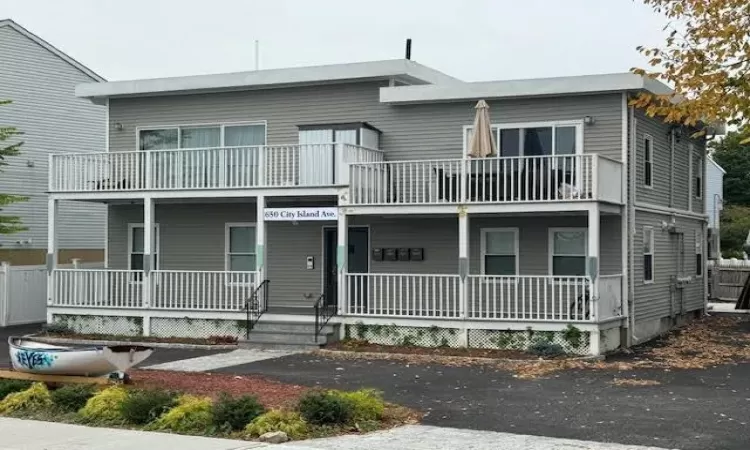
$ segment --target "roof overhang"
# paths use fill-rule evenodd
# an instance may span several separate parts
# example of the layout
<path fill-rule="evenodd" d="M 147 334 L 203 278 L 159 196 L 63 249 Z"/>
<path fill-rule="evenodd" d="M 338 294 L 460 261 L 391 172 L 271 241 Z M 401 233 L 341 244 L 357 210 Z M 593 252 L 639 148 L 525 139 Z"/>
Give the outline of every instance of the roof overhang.
<path fill-rule="evenodd" d="M 484 99 L 489 100 L 494 99 L 573 95 L 645 90 L 657 94 L 670 94 L 672 89 L 659 81 L 630 73 L 619 73 L 616 74 L 591 75 L 534 79 L 462 83 L 456 84 L 386 87 L 380 88 L 380 99 L 381 103 L 398 104 L 434 103 Z"/>
<path fill-rule="evenodd" d="M 409 84 L 458 84 L 462 82 L 443 73 L 412 61 L 403 59 L 357 63 L 266 70 L 221 74 L 191 76 L 81 84 L 76 89 L 76 95 L 100 103 L 109 98 L 135 96 L 139 97 L 229 91 L 266 89 L 372 80 L 390 79 Z"/>

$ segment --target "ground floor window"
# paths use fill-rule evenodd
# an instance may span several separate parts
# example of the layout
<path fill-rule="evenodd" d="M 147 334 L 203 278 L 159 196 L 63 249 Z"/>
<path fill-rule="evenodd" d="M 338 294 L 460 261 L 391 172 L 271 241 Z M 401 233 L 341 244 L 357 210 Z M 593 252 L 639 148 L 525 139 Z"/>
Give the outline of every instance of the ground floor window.
<path fill-rule="evenodd" d="M 696 270 L 695 274 L 700 278 L 703 274 L 703 235 L 701 230 L 695 230 L 695 250 Z"/>
<path fill-rule="evenodd" d="M 652 227 L 643 227 L 643 277 L 644 283 L 652 283 L 654 280 L 654 231 Z"/>
<path fill-rule="evenodd" d="M 129 247 L 128 264 L 129 270 L 138 271 L 144 270 L 144 245 L 145 241 L 144 228 L 144 224 L 129 224 L 129 240 L 128 249 Z M 159 226 L 155 223 L 154 228 L 153 248 L 152 251 L 154 264 L 152 269 L 158 270 L 159 266 L 159 259 L 158 257 L 160 245 Z"/>
<path fill-rule="evenodd" d="M 225 242 L 225 270 L 230 271 L 256 271 L 256 236 L 255 224 L 249 223 L 226 223 Z"/>
<path fill-rule="evenodd" d="M 482 259 L 481 264 L 482 274 L 489 275 L 518 275 L 518 228 L 491 228 L 481 230 L 481 243 Z"/>
<path fill-rule="evenodd" d="M 549 239 L 550 271 L 553 276 L 586 276 L 587 245 L 587 230 L 584 228 L 551 228 Z"/>

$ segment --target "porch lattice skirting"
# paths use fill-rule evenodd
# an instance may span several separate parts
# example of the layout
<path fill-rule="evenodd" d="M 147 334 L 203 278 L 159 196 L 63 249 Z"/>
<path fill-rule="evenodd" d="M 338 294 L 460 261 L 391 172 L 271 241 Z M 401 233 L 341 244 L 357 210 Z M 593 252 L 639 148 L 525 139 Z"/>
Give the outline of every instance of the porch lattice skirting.
<path fill-rule="evenodd" d="M 466 330 L 467 341 L 465 346 L 463 340 L 464 330 L 455 328 L 399 326 L 395 325 L 366 325 L 362 323 L 358 323 L 345 326 L 345 337 L 364 340 L 373 344 L 390 345 L 432 347 L 464 347 L 484 349 L 517 350 L 525 350 L 537 343 L 549 343 L 559 345 L 568 354 L 586 355 L 591 353 L 590 343 L 591 333 L 572 328 L 570 332 L 562 331 L 509 330 L 471 329 Z"/>
<path fill-rule="evenodd" d="M 148 336 L 169 338 L 174 337 L 205 338 L 212 336 L 233 336 L 239 339 L 245 336 L 245 321 L 240 319 L 235 320 L 219 319 L 197 319 L 186 317 L 152 317 L 144 323 L 144 318 L 140 316 L 108 316 L 90 315 L 56 314 L 52 313 L 52 323 L 63 325 L 68 328 L 78 333 L 87 334 L 101 334 L 125 336 Z"/>

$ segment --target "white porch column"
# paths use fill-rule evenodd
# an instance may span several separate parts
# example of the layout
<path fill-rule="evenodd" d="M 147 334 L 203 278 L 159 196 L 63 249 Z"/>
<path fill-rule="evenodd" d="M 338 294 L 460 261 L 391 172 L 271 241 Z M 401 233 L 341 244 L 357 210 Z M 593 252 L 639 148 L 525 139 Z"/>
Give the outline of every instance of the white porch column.
<path fill-rule="evenodd" d="M 458 260 L 459 278 L 459 318 L 463 319 L 467 317 L 469 300 L 468 284 L 469 266 L 469 222 L 468 213 L 465 206 L 459 206 L 458 215 L 458 232 L 459 256 Z M 461 345 L 468 346 L 468 329 L 464 326 Z"/>
<path fill-rule="evenodd" d="M 47 297 L 47 305 L 53 305 L 55 291 L 54 293 L 53 272 L 57 268 L 58 258 L 57 225 L 59 210 L 59 201 L 50 197 L 48 200 L 48 227 L 47 234 L 48 236 L 46 262 L 48 275 Z M 51 317 L 48 313 L 48 323 Z"/>
<path fill-rule="evenodd" d="M 265 278 L 265 247 L 266 243 L 265 218 L 266 198 L 262 195 L 257 196 L 256 217 L 256 269 L 258 279 L 256 283 L 259 285 Z"/>
<path fill-rule="evenodd" d="M 144 210 L 143 219 L 144 231 L 143 268 L 144 272 L 143 277 L 142 288 L 143 306 L 148 309 L 151 304 L 151 270 L 155 269 L 153 255 L 155 242 L 154 227 L 155 229 L 154 218 L 155 212 L 154 201 L 150 196 L 144 199 Z"/>
<path fill-rule="evenodd" d="M 348 218 L 344 208 L 339 208 L 338 214 L 337 231 L 337 257 L 338 279 L 337 293 L 338 311 L 339 316 L 348 312 L 348 292 L 345 277 L 348 266 L 347 256 L 348 258 Z"/>
<path fill-rule="evenodd" d="M 593 309 L 593 316 L 598 320 L 599 316 L 598 299 L 599 256 L 600 251 L 600 213 L 598 204 L 594 204 L 588 211 L 588 244 L 587 242 L 588 254 L 586 272 L 591 279 L 592 283 L 591 290 L 591 297 Z"/>

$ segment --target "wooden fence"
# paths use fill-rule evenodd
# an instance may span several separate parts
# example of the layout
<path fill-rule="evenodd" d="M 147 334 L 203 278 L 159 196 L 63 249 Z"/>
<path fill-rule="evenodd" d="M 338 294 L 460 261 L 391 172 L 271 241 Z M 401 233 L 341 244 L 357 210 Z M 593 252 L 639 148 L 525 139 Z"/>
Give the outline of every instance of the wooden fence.
<path fill-rule="evenodd" d="M 738 300 L 750 272 L 750 261 L 733 259 L 727 260 L 709 261 L 709 299 L 714 301 L 735 302 Z"/>

